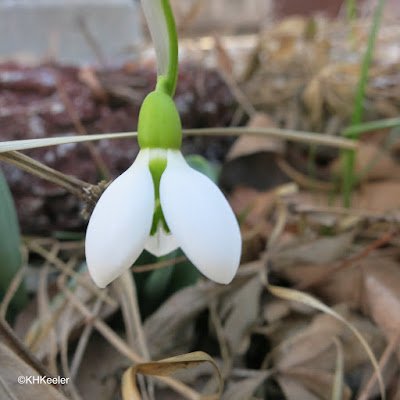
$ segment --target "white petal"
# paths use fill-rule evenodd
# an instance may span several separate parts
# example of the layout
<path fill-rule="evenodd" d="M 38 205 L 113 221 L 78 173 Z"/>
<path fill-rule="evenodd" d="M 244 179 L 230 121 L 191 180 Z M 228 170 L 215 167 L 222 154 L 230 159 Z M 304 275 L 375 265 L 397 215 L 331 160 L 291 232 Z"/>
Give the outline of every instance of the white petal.
<path fill-rule="evenodd" d="M 154 207 L 154 186 L 151 174 L 148 167 L 149 150 L 141 150 L 131 167 L 115 180 L 105 191 L 100 198 L 90 219 L 87 230 L 85 247 L 88 269 L 95 283 L 100 287 L 104 287 L 132 265 L 143 250 L 151 229 Z"/>
<path fill-rule="evenodd" d="M 166 233 L 161 225 L 159 225 L 155 235 L 149 237 L 145 245 L 145 249 L 154 255 L 158 257 L 168 254 L 173 251 L 177 249 L 179 246 L 174 236 L 170 233 Z"/>
<path fill-rule="evenodd" d="M 179 151 L 169 150 L 167 167 L 161 178 L 160 187 L 160 199 L 164 216 L 171 232 L 175 237 L 180 246 L 190 260 L 205 276 L 219 283 L 230 283 L 239 267 L 241 252 L 241 234 L 236 218 L 229 204 L 222 193 L 216 185 L 204 175 L 189 167 Z"/>

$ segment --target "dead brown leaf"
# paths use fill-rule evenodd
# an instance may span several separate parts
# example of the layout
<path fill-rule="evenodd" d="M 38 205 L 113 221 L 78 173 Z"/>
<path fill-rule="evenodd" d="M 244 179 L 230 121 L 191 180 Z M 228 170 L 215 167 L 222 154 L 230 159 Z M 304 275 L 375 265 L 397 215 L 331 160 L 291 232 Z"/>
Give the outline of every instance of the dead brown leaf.
<path fill-rule="evenodd" d="M 389 212 L 393 213 L 399 210 L 400 206 L 400 182 L 397 180 L 388 180 L 386 181 L 368 182 L 357 189 L 354 193 L 352 203 L 352 207 L 359 211 L 361 210 L 384 215 Z M 292 195 L 289 200 L 294 203 L 305 205 L 321 206 L 323 207 L 329 204 L 333 207 L 340 207 L 342 204 L 342 198 L 340 193 L 337 193 L 335 197 L 332 200 L 332 196 L 324 193 L 313 193 L 302 191 L 302 192 Z"/>
<path fill-rule="evenodd" d="M 378 259 L 373 260 L 368 260 L 365 264 L 363 269 L 364 273 L 364 288 L 365 298 L 364 309 L 368 312 L 384 333 L 388 341 L 395 335 L 397 335 L 400 325 L 400 268 L 397 260 L 387 260 L 384 262 Z M 397 354 L 400 360 L 400 347 L 397 345 Z"/>
<path fill-rule="evenodd" d="M 275 154 L 283 154 L 285 151 L 285 142 L 275 138 L 264 136 L 241 135 L 235 142 L 225 158 L 229 161 L 239 157 L 249 156 L 255 153 L 264 152 Z M 276 125 L 268 115 L 263 113 L 256 113 L 251 118 L 247 125 L 248 127 L 257 128 L 261 128 L 276 127 Z"/>
<path fill-rule="evenodd" d="M 224 334 L 232 355 L 243 354 L 247 351 L 250 344 L 250 327 L 253 326 L 258 318 L 260 309 L 260 299 L 263 286 L 258 276 L 256 276 L 233 294 L 227 298 L 223 308 L 222 314 L 229 313 L 223 327 Z"/>
<path fill-rule="evenodd" d="M 320 369 L 302 368 L 300 367 L 287 370 L 285 376 L 302 384 L 296 387 L 303 386 L 303 395 L 308 396 L 304 398 L 311 398 L 308 394 L 315 394 L 317 399 L 324 400 L 331 400 L 332 392 L 333 388 L 334 374 Z M 345 385 L 342 400 L 347 400 L 351 398 L 351 392 L 348 386 Z M 298 397 L 291 398 L 298 400 L 300 398 Z M 289 395 L 293 395 L 292 390 Z"/>
<path fill-rule="evenodd" d="M 280 343 L 275 356 L 275 365 L 281 371 L 285 371 L 293 368 L 302 367 L 321 369 L 333 372 L 335 367 L 336 351 L 332 338 L 335 337 L 339 338 L 343 346 L 345 358 L 345 371 L 350 371 L 355 369 L 358 365 L 369 362 L 368 357 L 358 340 L 350 330 L 348 330 L 344 324 L 328 315 L 322 314 L 318 314 L 314 318 L 309 326 L 291 337 Z M 350 311 L 349 306 L 343 305 L 334 309 L 362 333 L 376 355 L 384 349 L 384 340 L 379 330 L 366 318 L 360 316 L 354 312 Z"/>
<path fill-rule="evenodd" d="M 342 257 L 349 250 L 354 238 L 353 232 L 348 232 L 331 237 L 326 237 L 318 238 L 313 240 L 297 239 L 275 250 L 275 251 L 271 259 L 274 270 L 278 270 L 286 266 L 302 264 L 328 264 Z"/>
<path fill-rule="evenodd" d="M 115 394 L 117 390 L 119 391 L 121 372 L 131 365 L 131 361 L 120 353 L 106 340 L 101 336 L 96 334 L 91 336 L 91 338 L 89 342 L 76 377 L 76 384 L 83 399 L 92 399 L 112 400 L 115 398 Z"/>
<path fill-rule="evenodd" d="M 230 286 L 218 285 L 213 282 L 200 282 L 195 286 L 191 286 L 178 292 L 171 297 L 154 313 L 144 322 L 144 330 L 149 347 L 150 355 L 155 358 L 178 351 L 186 350 L 190 347 L 194 334 L 194 323 L 195 319 L 212 301 L 217 299 L 222 295 L 233 292 L 248 280 L 244 277 L 236 280 Z"/>
<path fill-rule="evenodd" d="M 320 398 L 314 394 L 309 391 L 301 382 L 294 378 L 287 376 L 279 376 L 276 378 L 281 388 L 284 393 L 287 400 L 320 400 Z"/>

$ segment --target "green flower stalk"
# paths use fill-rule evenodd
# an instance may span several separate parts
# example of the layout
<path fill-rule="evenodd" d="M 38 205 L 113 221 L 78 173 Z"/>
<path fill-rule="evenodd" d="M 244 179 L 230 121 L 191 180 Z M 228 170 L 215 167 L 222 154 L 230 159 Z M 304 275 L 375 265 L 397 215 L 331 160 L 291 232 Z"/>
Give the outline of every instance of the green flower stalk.
<path fill-rule="evenodd" d="M 113 182 L 102 195 L 94 210 L 88 225 L 86 239 L 86 258 L 90 274 L 98 287 L 104 287 L 132 265 L 144 249 L 157 256 L 161 256 L 181 247 L 191 262 L 207 277 L 219 283 L 227 284 L 233 279 L 239 266 L 241 254 L 241 235 L 237 220 L 222 192 L 211 180 L 188 165 L 181 153 L 182 133 L 180 118 L 172 97 L 175 91 L 178 71 L 178 50 L 175 24 L 168 0 L 143 0 L 142 2 L 156 50 L 158 66 L 158 78 L 155 90 L 146 97 L 140 111 L 138 125 L 138 139 L 140 151 L 132 166 Z"/>

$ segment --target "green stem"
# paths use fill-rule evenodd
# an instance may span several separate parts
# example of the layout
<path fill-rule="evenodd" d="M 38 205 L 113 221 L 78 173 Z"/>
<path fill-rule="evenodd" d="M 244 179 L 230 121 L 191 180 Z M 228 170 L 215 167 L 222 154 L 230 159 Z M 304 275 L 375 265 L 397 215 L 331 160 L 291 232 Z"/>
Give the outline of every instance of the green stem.
<path fill-rule="evenodd" d="M 363 110 L 366 87 L 368 80 L 368 73 L 370 68 L 378 30 L 384 7 L 386 0 L 380 0 L 374 16 L 372 27 L 369 35 L 367 47 L 361 69 L 361 73 L 357 89 L 355 100 L 355 106 L 352 117 L 351 121 L 351 125 L 353 125 L 361 123 L 363 114 Z"/>
<path fill-rule="evenodd" d="M 346 3 L 347 18 L 349 23 L 355 22 L 354 21 L 356 17 L 356 7 L 355 0 L 347 0 Z"/>
<path fill-rule="evenodd" d="M 174 16 L 170 4 L 169 0 L 161 0 L 167 28 L 168 32 L 169 48 L 169 62 L 167 74 L 165 78 L 165 84 L 167 89 L 167 93 L 173 98 L 175 92 L 177 83 L 178 75 L 178 40 L 176 26 Z"/>
<path fill-rule="evenodd" d="M 380 0 L 375 13 L 371 30 L 369 37 L 366 51 L 361 68 L 361 73 L 355 97 L 354 109 L 351 121 L 351 126 L 360 124 L 362 120 L 366 87 L 368 80 L 368 73 L 371 65 L 372 57 L 379 25 L 386 0 Z M 356 154 L 354 150 L 347 150 L 341 154 L 343 173 L 343 203 L 345 207 L 350 207 L 354 183 L 354 176 L 355 156 Z M 352 139 L 357 140 L 359 136 L 358 134 L 353 134 L 349 137 Z"/>
<path fill-rule="evenodd" d="M 349 26 L 349 37 L 350 43 L 353 48 L 355 47 L 354 23 L 356 16 L 356 5 L 355 0 L 347 0 L 346 3 L 347 19 Z"/>

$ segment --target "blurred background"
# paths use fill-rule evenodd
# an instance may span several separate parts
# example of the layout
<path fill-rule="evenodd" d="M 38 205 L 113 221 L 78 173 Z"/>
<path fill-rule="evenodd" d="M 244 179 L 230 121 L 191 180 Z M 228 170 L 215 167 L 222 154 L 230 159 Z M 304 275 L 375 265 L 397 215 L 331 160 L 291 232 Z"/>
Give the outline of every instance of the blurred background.
<path fill-rule="evenodd" d="M 0 57 L 17 56 L 29 60 L 55 59 L 60 62 L 81 63 L 98 61 L 99 56 L 93 48 L 95 42 L 101 49 L 102 54 L 108 62 L 137 56 L 136 52 L 143 44 L 148 34 L 138 0 L 2 0 L 0 4 Z M 181 36 L 195 36 L 207 34 L 255 33 L 264 28 L 274 20 L 291 15 L 312 15 L 319 13 L 332 17 L 345 14 L 342 0 L 304 1 L 288 0 L 279 1 L 269 0 L 173 0 L 172 2 Z M 396 0 L 388 0 L 385 13 L 392 16 L 400 13 L 400 3 Z M 362 0 L 357 2 L 367 16 L 376 1 Z"/>

